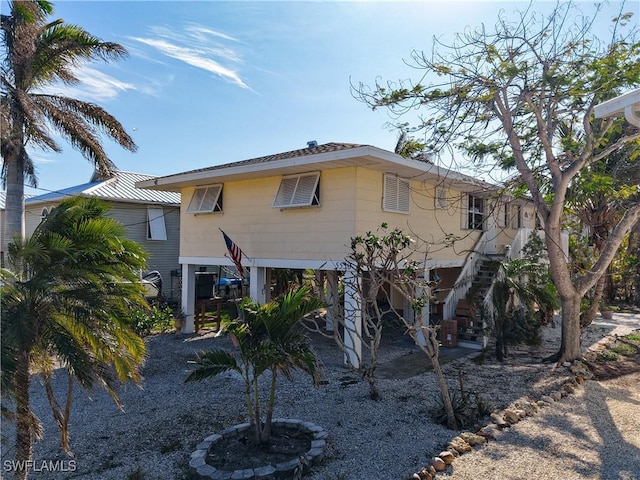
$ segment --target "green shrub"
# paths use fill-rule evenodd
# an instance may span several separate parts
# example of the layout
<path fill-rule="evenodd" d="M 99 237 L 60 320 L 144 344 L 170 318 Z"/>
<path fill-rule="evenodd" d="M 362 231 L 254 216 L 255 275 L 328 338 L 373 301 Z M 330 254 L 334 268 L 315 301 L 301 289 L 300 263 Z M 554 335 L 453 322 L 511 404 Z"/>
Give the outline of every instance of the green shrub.
<path fill-rule="evenodd" d="M 624 338 L 629 341 L 636 342 L 640 342 L 640 333 L 631 333 L 622 338 Z"/>
<path fill-rule="evenodd" d="M 619 344 L 614 345 L 610 350 L 615 353 L 621 355 L 626 356 L 635 354 L 637 350 L 631 345 L 626 344 L 622 343 L 617 343 Z"/>
<path fill-rule="evenodd" d="M 170 307 L 166 307 L 162 308 L 155 306 L 148 309 L 136 309 L 131 312 L 131 327 L 138 335 L 143 336 L 149 335 L 151 333 L 168 331 L 172 327 L 173 312 Z"/>

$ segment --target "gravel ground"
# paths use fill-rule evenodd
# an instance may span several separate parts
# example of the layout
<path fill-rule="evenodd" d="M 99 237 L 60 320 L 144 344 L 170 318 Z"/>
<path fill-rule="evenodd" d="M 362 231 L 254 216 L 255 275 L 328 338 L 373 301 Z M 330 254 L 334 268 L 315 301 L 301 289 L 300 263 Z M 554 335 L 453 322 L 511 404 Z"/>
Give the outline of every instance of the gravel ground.
<path fill-rule="evenodd" d="M 148 358 L 143 371 L 143 386 L 124 385 L 119 393 L 125 409 L 120 411 L 104 391 L 75 392 L 70 431 L 73 463 L 62 453 L 42 386 L 35 380 L 32 392 L 33 410 L 43 423 L 46 437 L 35 444 L 33 479 L 120 480 L 124 479 L 169 480 L 189 479 L 187 463 L 191 452 L 205 437 L 225 427 L 245 421 L 243 381 L 231 373 L 202 383 L 182 384 L 197 352 L 215 347 L 232 348 L 227 338 L 214 338 L 214 334 L 188 335 L 170 333 L 147 338 Z M 368 385 L 341 365 L 342 355 L 330 341 L 314 336 L 315 347 L 324 363 L 322 386 L 316 391 L 307 377 L 296 377 L 295 382 L 279 381 L 275 416 L 297 418 L 318 424 L 328 430 L 327 458 L 304 478 L 311 480 L 400 480 L 428 463 L 456 434 L 430 420 L 438 390 L 432 373 L 418 370 L 412 377 L 380 379 L 381 401 L 374 402 L 368 398 Z M 521 422 L 491 444 L 456 460 L 447 473 L 438 474 L 456 479 L 536 479 L 613 478 L 624 480 L 638 479 L 640 398 L 638 379 L 629 376 L 610 382 L 589 382 L 577 394 L 546 409 L 543 414 Z M 453 389 L 462 371 L 466 389 L 475 390 L 498 409 L 526 396 L 536 399 L 562 385 L 571 376 L 566 368 L 540 364 L 539 359 L 558 349 L 560 327 L 545 327 L 545 342 L 537 349 L 519 348 L 504 365 L 489 360 L 480 365 L 470 360 L 475 354 L 446 363 L 443 367 Z M 382 344 L 380 364 L 416 369 L 409 362 L 420 355 L 416 348 L 390 329 Z M 584 343 L 586 348 L 614 333 L 623 334 L 640 327 L 640 315 L 617 314 L 613 323 L 600 320 L 590 327 Z M 13 455 L 13 428 L 4 421 L 2 427 L 3 474 Z M 50 472 L 42 465 L 58 461 L 56 472 Z M 66 379 L 61 374 L 57 391 L 63 392 Z"/>

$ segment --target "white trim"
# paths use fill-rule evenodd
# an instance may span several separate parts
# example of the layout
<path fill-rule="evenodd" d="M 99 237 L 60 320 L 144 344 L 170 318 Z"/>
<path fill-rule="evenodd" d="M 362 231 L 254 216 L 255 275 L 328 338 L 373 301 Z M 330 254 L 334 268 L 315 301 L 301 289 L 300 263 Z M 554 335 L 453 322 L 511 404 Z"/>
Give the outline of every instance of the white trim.
<path fill-rule="evenodd" d="M 330 270 L 344 270 L 344 260 L 305 259 L 301 260 L 274 258 L 251 258 L 247 266 L 250 268 L 255 267 L 282 268 L 301 269 Z M 180 256 L 178 260 L 178 264 L 215 265 L 233 266 L 232 261 L 226 257 L 204 257 Z"/>
<path fill-rule="evenodd" d="M 213 181 L 217 182 L 234 181 L 242 179 L 260 178 L 280 173 L 293 174 L 303 173 L 303 170 L 324 169 L 345 166 L 356 166 L 381 170 L 402 172 L 406 176 L 417 177 L 423 175 L 427 178 L 446 178 L 453 187 L 457 183 L 494 190 L 496 186 L 461 173 L 429 163 L 412 159 L 369 145 L 364 145 L 359 147 L 343 149 L 329 152 L 296 156 L 284 159 L 261 162 L 253 162 L 249 160 L 240 164 L 236 162 L 214 168 L 202 169 L 136 182 L 136 188 L 169 191 L 177 191 L 186 186 L 203 186 Z"/>
<path fill-rule="evenodd" d="M 630 123 L 635 126 L 640 127 L 640 89 L 636 89 L 601 103 L 594 107 L 595 118 L 602 118 L 614 116 L 619 117 L 623 117 Z"/>

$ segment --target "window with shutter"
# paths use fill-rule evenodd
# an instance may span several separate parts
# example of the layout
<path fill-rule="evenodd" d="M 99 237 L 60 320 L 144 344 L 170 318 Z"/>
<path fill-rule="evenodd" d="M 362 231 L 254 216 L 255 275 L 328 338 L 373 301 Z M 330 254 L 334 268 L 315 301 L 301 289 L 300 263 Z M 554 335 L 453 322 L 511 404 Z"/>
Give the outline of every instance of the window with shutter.
<path fill-rule="evenodd" d="M 410 202 L 411 197 L 410 192 L 410 181 L 391 174 L 385 174 L 384 178 L 383 195 L 383 211 L 409 214 Z"/>
<path fill-rule="evenodd" d="M 211 185 L 213 186 L 201 187 L 196 188 L 187 209 L 187 213 L 201 213 L 222 212 L 222 185 Z"/>
<path fill-rule="evenodd" d="M 283 177 L 273 203 L 273 208 L 285 208 L 311 206 L 316 206 L 320 204 L 320 186 L 319 182 L 320 174 L 318 171 L 313 173 Z"/>
<path fill-rule="evenodd" d="M 159 207 L 148 207 L 148 227 L 147 238 L 150 240 L 167 240 L 163 208 Z"/>

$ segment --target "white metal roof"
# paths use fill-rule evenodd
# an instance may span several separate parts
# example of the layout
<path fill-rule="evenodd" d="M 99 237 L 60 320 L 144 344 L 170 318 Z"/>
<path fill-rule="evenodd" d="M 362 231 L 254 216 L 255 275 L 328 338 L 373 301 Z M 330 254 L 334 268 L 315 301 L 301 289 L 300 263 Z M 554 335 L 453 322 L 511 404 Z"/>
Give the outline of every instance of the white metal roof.
<path fill-rule="evenodd" d="M 58 201 L 65 197 L 77 195 L 97 197 L 105 200 L 122 202 L 170 205 L 180 205 L 180 193 L 161 190 L 147 190 L 135 187 L 137 182 L 147 181 L 156 177 L 152 175 L 132 172 L 115 171 L 114 176 L 105 180 L 98 180 L 60 190 L 26 199 L 25 204 L 31 204 Z"/>

